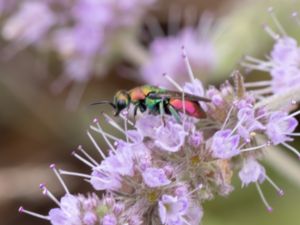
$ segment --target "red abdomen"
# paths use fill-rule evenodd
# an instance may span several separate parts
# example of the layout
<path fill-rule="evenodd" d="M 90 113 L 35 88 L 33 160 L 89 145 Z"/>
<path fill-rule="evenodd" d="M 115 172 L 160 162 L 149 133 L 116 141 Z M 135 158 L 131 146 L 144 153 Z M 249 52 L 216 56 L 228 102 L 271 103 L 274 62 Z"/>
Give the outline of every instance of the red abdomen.
<path fill-rule="evenodd" d="M 185 110 L 186 114 L 193 117 L 200 118 L 206 118 L 206 114 L 205 113 L 198 102 L 186 100 L 184 102 L 186 104 L 183 104 L 183 102 L 181 99 L 170 99 L 169 105 L 170 104 L 177 110 L 181 112 L 183 112 L 184 111 L 184 107 L 185 105 Z"/>

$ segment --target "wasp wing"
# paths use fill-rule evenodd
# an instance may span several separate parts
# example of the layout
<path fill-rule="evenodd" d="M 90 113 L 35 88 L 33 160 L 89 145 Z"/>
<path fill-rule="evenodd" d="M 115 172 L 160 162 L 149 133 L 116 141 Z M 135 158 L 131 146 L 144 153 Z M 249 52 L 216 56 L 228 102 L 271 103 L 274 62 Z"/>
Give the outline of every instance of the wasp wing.
<path fill-rule="evenodd" d="M 165 98 L 171 99 L 169 98 L 178 99 L 182 99 L 183 97 L 183 93 L 181 92 L 176 91 L 172 91 L 166 90 L 165 92 L 161 93 L 153 93 L 155 92 L 149 93 L 149 95 L 147 97 L 155 99 L 161 99 Z M 207 98 L 190 94 L 184 92 L 184 97 L 186 100 L 198 102 L 199 101 L 207 102 L 211 102 L 211 100 Z"/>

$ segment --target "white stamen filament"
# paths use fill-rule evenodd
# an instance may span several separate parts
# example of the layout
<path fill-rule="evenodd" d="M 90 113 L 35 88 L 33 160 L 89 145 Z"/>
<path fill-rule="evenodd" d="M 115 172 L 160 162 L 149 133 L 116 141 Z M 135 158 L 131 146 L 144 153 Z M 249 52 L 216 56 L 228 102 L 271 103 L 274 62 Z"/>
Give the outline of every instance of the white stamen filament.
<path fill-rule="evenodd" d="M 203 184 L 202 183 L 200 184 L 193 190 L 186 195 L 189 196 L 201 189 L 203 188 Z"/>
<path fill-rule="evenodd" d="M 297 149 L 293 147 L 285 142 L 282 142 L 284 143 L 280 143 L 292 152 L 297 155 L 297 156 L 300 160 L 300 154 Z"/>
<path fill-rule="evenodd" d="M 111 117 L 104 113 L 103 114 L 105 118 L 108 123 L 119 131 L 126 135 L 126 131 L 125 133 L 124 129 L 121 128 L 118 123 L 115 122 Z"/>
<path fill-rule="evenodd" d="M 229 120 L 234 107 L 234 105 L 232 105 L 228 113 L 227 114 L 226 118 L 222 126 L 221 130 L 225 129 L 226 126 Z"/>
<path fill-rule="evenodd" d="M 128 121 L 128 125 L 129 124 L 132 126 L 136 125 L 132 122 L 132 121 L 127 118 L 127 123 Z M 124 115 L 120 114 L 119 116 L 123 119 L 125 119 L 126 117 Z"/>
<path fill-rule="evenodd" d="M 127 144 L 129 142 L 129 138 L 127 133 L 128 131 L 128 121 L 126 116 L 123 120 L 124 120 L 124 127 L 126 140 Z"/>
<path fill-rule="evenodd" d="M 43 185 L 42 184 L 41 188 L 43 192 L 43 194 L 47 196 L 59 206 L 60 206 L 60 202 L 59 201 L 51 192 L 52 191 L 50 191 Z"/>
<path fill-rule="evenodd" d="M 74 152 L 73 151 L 72 155 L 85 164 L 90 167 L 93 168 L 96 166 L 94 165 L 76 153 Z"/>
<path fill-rule="evenodd" d="M 76 176 L 78 177 L 89 178 L 89 179 L 93 176 L 86 174 L 80 173 L 68 171 L 63 170 L 59 170 L 59 173 L 62 175 Z"/>
<path fill-rule="evenodd" d="M 20 213 L 24 213 L 32 216 L 35 217 L 46 220 L 50 220 L 49 216 L 42 215 L 31 211 L 26 210 L 22 207 L 20 207 L 19 210 Z"/>
<path fill-rule="evenodd" d="M 285 133 L 285 135 L 292 136 L 300 136 L 300 133 Z"/>
<path fill-rule="evenodd" d="M 70 193 L 65 183 L 60 175 L 57 170 L 55 166 L 55 164 L 51 164 L 53 165 L 50 165 L 50 168 L 53 170 L 59 181 L 63 187 L 64 189 L 67 194 L 71 194 Z"/>
<path fill-rule="evenodd" d="M 284 194 L 283 190 L 273 181 L 270 177 L 266 175 L 266 180 L 276 189 L 277 193 L 281 196 L 285 195 Z"/>
<path fill-rule="evenodd" d="M 263 148 L 269 145 L 269 143 L 268 143 L 261 145 L 257 146 L 244 149 L 241 149 L 240 152 L 245 152 L 252 151 Z"/>
<path fill-rule="evenodd" d="M 107 158 L 106 157 L 105 155 L 95 140 L 90 133 L 90 132 L 87 131 L 87 134 L 90 139 L 95 147 L 98 151 L 103 159 Z"/>
<path fill-rule="evenodd" d="M 290 119 L 288 118 L 294 117 L 300 114 L 300 110 L 297 111 L 287 116 L 285 119 Z"/>
<path fill-rule="evenodd" d="M 79 145 L 78 148 L 78 150 L 82 152 L 86 157 L 87 158 L 96 166 L 100 165 L 95 161 L 97 160 L 95 160 L 83 149 L 81 145 Z"/>
<path fill-rule="evenodd" d="M 275 14 L 274 13 L 273 9 L 271 6 L 268 10 L 270 14 L 272 19 L 276 26 L 283 36 L 287 36 L 287 33 L 286 32 L 279 21 L 278 20 Z"/>
<path fill-rule="evenodd" d="M 268 68 L 263 66 L 264 65 L 255 65 L 250 63 L 242 62 L 241 61 L 240 65 L 249 69 L 262 71 L 266 72 L 270 72 L 270 68 L 269 70 Z"/>
<path fill-rule="evenodd" d="M 231 132 L 229 136 L 232 136 L 234 133 L 238 128 L 239 127 L 240 127 L 242 123 L 243 123 L 246 118 L 245 114 L 239 121 L 236 125 Z"/>
<path fill-rule="evenodd" d="M 186 117 L 186 113 L 185 100 L 185 93 L 184 91 L 178 83 L 172 78 L 166 74 L 164 72 L 163 76 L 172 84 L 181 92 L 182 92 L 183 109 L 183 113 Z M 186 118 L 185 116 L 184 118 Z"/>
<path fill-rule="evenodd" d="M 252 57 L 252 56 L 247 55 L 244 57 L 246 61 L 259 64 L 268 64 L 268 62 L 263 60 Z"/>
<path fill-rule="evenodd" d="M 254 87 L 252 88 L 259 87 L 270 86 L 271 82 L 272 81 L 267 80 L 269 81 L 265 81 L 251 82 L 246 83 L 243 85 L 247 88 L 249 88 Z"/>
<path fill-rule="evenodd" d="M 91 129 L 98 133 L 102 135 L 103 134 L 109 138 L 115 141 L 117 141 L 120 139 L 108 133 L 103 131 L 104 130 L 100 130 L 96 127 L 92 126 L 90 126 Z"/>
<path fill-rule="evenodd" d="M 270 206 L 263 193 L 261 189 L 259 184 L 257 183 L 259 182 L 254 183 L 256 184 L 256 187 L 262 201 L 265 206 L 270 213 L 272 211 L 272 207 Z"/>
<path fill-rule="evenodd" d="M 188 74 L 192 83 L 194 83 L 195 77 L 191 67 L 191 65 L 188 58 L 185 47 L 183 45 L 182 48 L 182 54 L 186 67 L 188 71 Z"/>
<path fill-rule="evenodd" d="M 99 131 L 99 132 L 103 137 L 103 138 L 107 144 L 114 153 L 116 153 L 116 149 L 114 147 L 108 139 L 106 134 L 103 130 L 102 127 L 101 127 L 99 122 L 97 122 L 95 123 Z"/>
<path fill-rule="evenodd" d="M 280 35 L 274 32 L 269 26 L 265 25 L 264 26 L 265 33 L 266 31 L 268 35 L 269 33 L 270 37 L 271 37 L 275 40 L 278 40 L 280 36 Z"/>
<path fill-rule="evenodd" d="M 184 92 L 180 85 L 172 78 L 168 75 L 165 73 L 163 75 L 170 83 L 174 85 L 174 87 L 175 87 L 179 90 L 177 91 Z"/>
<path fill-rule="evenodd" d="M 180 216 L 181 219 L 185 224 L 190 225 L 192 224 L 190 223 L 182 216 Z"/>

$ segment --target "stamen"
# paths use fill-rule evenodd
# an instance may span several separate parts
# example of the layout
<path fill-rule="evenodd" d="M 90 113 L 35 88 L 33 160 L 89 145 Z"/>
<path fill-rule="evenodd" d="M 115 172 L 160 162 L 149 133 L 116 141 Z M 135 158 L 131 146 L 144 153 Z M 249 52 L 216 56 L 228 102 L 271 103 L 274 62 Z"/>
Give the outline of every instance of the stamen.
<path fill-rule="evenodd" d="M 257 70 L 267 72 L 271 72 L 269 71 L 271 70 L 266 67 L 262 65 L 256 65 L 244 62 L 241 62 L 240 65 L 246 68 L 253 70 Z"/>
<path fill-rule="evenodd" d="M 244 121 L 246 118 L 245 114 L 239 121 L 236 125 L 231 132 L 229 136 L 232 136 L 236 130 L 237 130 L 240 125 L 241 127 L 241 125 Z"/>
<path fill-rule="evenodd" d="M 181 87 L 176 81 L 166 74 L 164 72 L 163 76 L 178 89 L 182 94 L 183 110 L 184 118 L 186 118 L 186 113 L 185 98 L 185 93 L 183 89 Z"/>
<path fill-rule="evenodd" d="M 272 19 L 276 26 L 283 36 L 287 36 L 287 33 L 286 32 L 279 21 L 278 20 L 275 14 L 274 15 L 273 7 L 269 7 L 268 11 L 270 14 Z"/>
<path fill-rule="evenodd" d="M 65 175 L 74 176 L 86 178 L 90 178 L 93 176 L 86 174 L 80 173 L 68 171 L 63 170 L 59 170 L 59 172 L 61 175 Z"/>
<path fill-rule="evenodd" d="M 128 134 L 128 125 L 127 121 L 128 111 L 127 113 L 124 119 L 123 118 L 124 122 L 124 125 L 125 135 L 127 143 L 129 142 L 129 138 L 127 132 Z"/>
<path fill-rule="evenodd" d="M 276 184 L 270 177 L 266 175 L 266 179 L 276 190 L 279 196 L 283 196 L 284 195 L 284 191 L 276 185 Z"/>
<path fill-rule="evenodd" d="M 292 136 L 300 136 L 300 133 L 285 133 L 285 135 Z"/>
<path fill-rule="evenodd" d="M 24 213 L 32 216 L 35 217 L 46 220 L 50 220 L 49 216 L 42 215 L 31 211 L 25 210 L 21 205 L 21 208 L 20 206 L 18 210 L 20 214 L 21 213 Z"/>
<path fill-rule="evenodd" d="M 223 130 L 226 126 L 229 120 L 234 107 L 234 104 L 233 104 L 230 109 L 222 126 L 221 130 Z"/>
<path fill-rule="evenodd" d="M 184 46 L 182 46 L 182 54 L 186 67 L 188 71 L 188 74 L 192 83 L 194 83 L 195 77 L 191 67 L 191 65 L 187 56 L 187 54 Z"/>
<path fill-rule="evenodd" d="M 243 85 L 247 88 L 249 88 L 254 87 L 252 88 L 259 87 L 270 86 L 271 82 L 272 81 L 267 80 L 269 81 L 265 81 L 251 82 L 246 83 Z"/>
<path fill-rule="evenodd" d="M 268 143 L 265 144 L 257 146 L 244 149 L 241 149 L 240 152 L 245 152 L 252 151 L 262 148 L 266 147 L 270 144 Z"/>
<path fill-rule="evenodd" d="M 108 139 L 106 133 L 105 133 L 100 125 L 100 124 L 97 119 L 94 119 L 94 123 L 95 123 L 100 133 L 103 137 L 105 141 L 112 151 L 116 153 L 116 149 L 114 147 Z"/>
<path fill-rule="evenodd" d="M 180 216 L 181 220 L 186 224 L 189 225 L 193 225 L 187 221 L 183 216 Z"/>
<path fill-rule="evenodd" d="M 293 11 L 292 16 L 295 20 L 298 26 L 299 24 L 300 26 L 300 21 L 298 12 L 294 12 Z"/>
<path fill-rule="evenodd" d="M 43 193 L 43 194 L 47 196 L 59 206 L 60 206 L 60 203 L 58 199 L 48 190 L 44 184 L 40 184 L 40 187 Z"/>
<path fill-rule="evenodd" d="M 293 147 L 285 142 L 282 142 L 284 143 L 280 143 L 292 152 L 297 155 L 297 156 L 300 161 L 300 154 L 297 149 Z"/>
<path fill-rule="evenodd" d="M 132 126 L 136 125 L 132 122 L 132 121 L 127 118 L 128 125 L 129 124 Z M 122 115 L 122 112 L 119 116 L 123 119 L 125 119 L 125 117 L 126 116 Z"/>
<path fill-rule="evenodd" d="M 181 92 L 184 92 L 180 85 L 173 79 L 168 75 L 165 73 L 161 75 L 163 76 L 171 83 Z"/>
<path fill-rule="evenodd" d="M 114 121 L 111 117 L 104 113 L 102 113 L 105 118 L 106 121 L 112 126 L 121 132 L 126 135 L 126 133 L 119 125 L 119 124 Z"/>
<path fill-rule="evenodd" d="M 102 135 L 103 134 L 114 141 L 118 141 L 119 139 L 116 137 L 106 132 L 100 130 L 96 127 L 92 126 L 89 127 L 96 132 L 101 134 Z"/>
<path fill-rule="evenodd" d="M 266 33 L 267 32 L 275 41 L 278 40 L 280 37 L 280 35 L 274 32 L 269 26 L 265 25 L 263 25 L 263 27 Z"/>
<path fill-rule="evenodd" d="M 270 206 L 263 193 L 261 189 L 259 184 L 257 183 L 259 182 L 254 183 L 256 184 L 256 187 L 262 201 L 265 206 L 269 212 L 272 212 L 273 210 L 271 206 Z"/>
<path fill-rule="evenodd" d="M 300 114 L 300 110 L 297 111 L 287 116 L 285 119 L 290 119 L 288 118 L 294 117 Z"/>
<path fill-rule="evenodd" d="M 246 55 L 244 58 L 246 61 L 254 63 L 257 63 L 258 65 L 263 64 L 267 64 L 268 62 L 263 60 L 252 57 L 253 56 Z"/>
<path fill-rule="evenodd" d="M 199 190 L 203 188 L 203 184 L 202 183 L 200 184 L 193 190 L 186 195 L 189 196 Z"/>
<path fill-rule="evenodd" d="M 89 132 L 88 130 L 87 133 L 87 134 L 90 139 L 95 147 L 98 151 L 103 159 L 107 158 L 106 157 L 102 150 L 101 149 L 98 145 L 94 138 L 92 136 Z"/>
<path fill-rule="evenodd" d="M 94 165 L 79 155 L 74 151 L 72 153 L 73 156 L 77 158 L 77 159 L 81 161 L 85 164 L 92 168 L 93 168 L 96 166 Z"/>
<path fill-rule="evenodd" d="M 94 162 L 95 167 L 96 166 L 100 165 L 83 149 L 81 145 L 79 145 L 78 148 L 78 150 L 82 152 L 93 164 Z"/>
<path fill-rule="evenodd" d="M 56 168 L 56 165 L 55 164 L 51 164 L 50 167 L 54 172 L 62 186 L 63 186 L 64 189 L 67 194 L 71 194 L 70 193 L 65 183 L 62 178 L 58 172 Z"/>

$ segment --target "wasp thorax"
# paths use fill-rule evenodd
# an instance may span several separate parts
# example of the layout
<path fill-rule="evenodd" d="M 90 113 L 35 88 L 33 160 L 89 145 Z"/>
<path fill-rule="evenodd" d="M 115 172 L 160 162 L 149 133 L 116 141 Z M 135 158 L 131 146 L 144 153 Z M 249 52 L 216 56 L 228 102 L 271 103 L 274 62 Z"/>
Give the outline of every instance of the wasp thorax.
<path fill-rule="evenodd" d="M 130 102 L 130 97 L 126 90 L 120 90 L 122 91 L 118 91 L 114 97 L 114 104 L 116 108 L 115 116 L 118 116 L 121 111 L 129 106 Z"/>

